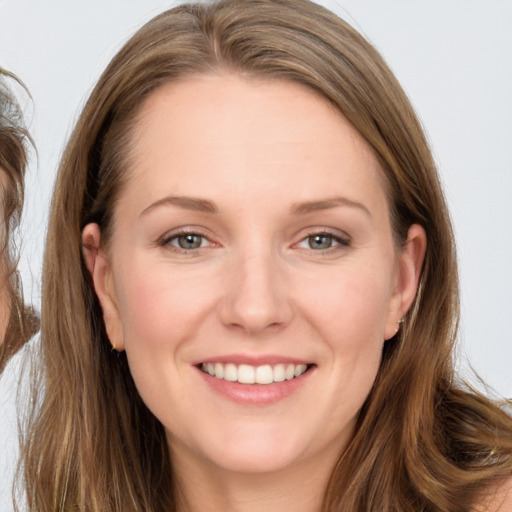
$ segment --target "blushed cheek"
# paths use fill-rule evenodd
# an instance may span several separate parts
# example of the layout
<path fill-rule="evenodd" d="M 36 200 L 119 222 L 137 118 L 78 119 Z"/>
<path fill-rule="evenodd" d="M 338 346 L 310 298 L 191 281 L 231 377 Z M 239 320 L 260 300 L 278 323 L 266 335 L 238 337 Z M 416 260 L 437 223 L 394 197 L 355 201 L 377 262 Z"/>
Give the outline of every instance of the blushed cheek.
<path fill-rule="evenodd" d="M 346 423 L 348 418 L 355 418 L 367 397 L 374 383 L 380 365 L 383 345 L 382 329 L 386 310 L 386 284 L 382 277 L 378 280 L 372 275 L 354 271 L 352 275 L 342 274 L 334 285 L 323 288 L 323 292 L 315 295 L 315 310 L 311 311 L 310 322 L 315 318 L 316 331 L 320 332 L 322 341 L 328 345 L 328 350 L 323 353 L 324 360 L 318 362 L 326 368 L 334 390 L 331 412 L 324 427 L 336 432 L 340 424 Z"/>
<path fill-rule="evenodd" d="M 177 272 L 172 275 L 157 271 L 153 273 L 133 273 L 128 280 L 124 280 L 122 294 L 123 298 L 122 305 L 123 328 L 126 334 L 125 347 L 131 374 L 142 400 L 161 422 L 166 425 L 173 425 L 176 420 L 174 413 L 186 406 L 186 398 L 191 390 L 186 388 L 188 366 L 184 364 L 182 346 L 186 346 L 190 340 L 197 339 L 198 331 L 207 312 L 212 291 L 211 280 L 208 287 L 204 280 L 185 276 L 186 272 Z"/>
<path fill-rule="evenodd" d="M 155 272 L 137 276 L 130 280 L 123 293 L 125 299 L 122 309 L 123 324 L 128 350 L 136 345 L 142 345 L 159 350 L 168 350 L 177 344 L 191 336 L 197 328 L 202 318 L 211 307 L 213 291 L 212 282 L 195 276 L 188 276 L 184 273 L 177 272 L 168 275 Z"/>
<path fill-rule="evenodd" d="M 316 313 L 310 313 L 312 320 L 328 328 L 332 333 L 331 337 L 342 339 L 347 343 L 359 343 L 365 340 L 382 339 L 388 305 L 387 287 L 376 279 L 372 275 L 354 272 L 351 276 L 338 279 L 333 279 L 321 289 L 317 289 L 314 295 L 310 294 L 308 300 L 311 306 L 315 308 Z"/>

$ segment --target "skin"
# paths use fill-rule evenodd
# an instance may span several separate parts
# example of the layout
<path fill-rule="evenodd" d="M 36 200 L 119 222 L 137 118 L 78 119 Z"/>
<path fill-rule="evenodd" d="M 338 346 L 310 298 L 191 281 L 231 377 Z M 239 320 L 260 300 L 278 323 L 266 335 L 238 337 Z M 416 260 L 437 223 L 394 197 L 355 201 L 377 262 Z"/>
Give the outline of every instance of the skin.
<path fill-rule="evenodd" d="M 512 478 L 491 487 L 486 497 L 472 509 L 472 512 L 512 512 Z"/>
<path fill-rule="evenodd" d="M 8 277 L 8 272 L 6 267 L 6 263 L 4 259 L 4 254 L 0 260 L 0 346 L 5 340 L 5 336 L 10 315 L 10 308 L 9 297 L 6 289 L 5 282 Z M 8 178 L 6 173 L 0 167 L 0 200 L 3 200 L 3 192 L 8 183 Z M 5 251 L 5 226 L 3 223 L 0 229 L 0 245 Z"/>
<path fill-rule="evenodd" d="M 99 226 L 90 223 L 83 231 L 86 259 L 102 307 L 108 336 L 118 350 L 126 350 L 133 378 L 145 403 L 165 427 L 173 463 L 181 485 L 181 509 L 207 511 L 318 510 L 333 466 L 351 437 L 357 415 L 374 382 L 384 342 L 393 336 L 414 298 L 426 245 L 425 231 L 413 224 L 403 247 L 397 248 L 393 242 L 382 172 L 373 151 L 342 115 L 310 90 L 286 81 L 255 81 L 228 74 L 197 76 L 159 89 L 143 104 L 132 145 L 130 173 L 115 209 L 113 237 L 103 246 Z M 301 385 L 287 397 L 269 405 L 238 403 L 212 390 L 196 366 L 198 362 L 227 355 L 295 357 L 312 364 Z M 182 229 L 201 235 L 199 249 L 181 250 L 178 235 Z M 198 204 L 169 198 L 193 197 L 208 201 L 217 213 L 197 210 Z M 329 247 L 320 250 L 313 243 L 318 234 Z"/>
<path fill-rule="evenodd" d="M 5 342 L 7 327 L 9 321 L 10 315 L 10 306 L 8 294 L 6 293 L 5 286 L 5 277 L 6 271 L 3 262 L 0 266 L 0 282 L 1 286 L 0 293 L 0 345 Z"/>

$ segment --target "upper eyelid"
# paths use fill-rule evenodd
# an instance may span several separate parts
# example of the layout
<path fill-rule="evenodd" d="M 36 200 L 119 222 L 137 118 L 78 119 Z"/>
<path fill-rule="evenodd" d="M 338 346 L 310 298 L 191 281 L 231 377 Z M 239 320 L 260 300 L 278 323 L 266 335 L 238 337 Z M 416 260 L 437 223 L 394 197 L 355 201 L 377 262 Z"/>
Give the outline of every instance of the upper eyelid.
<path fill-rule="evenodd" d="M 304 240 L 309 237 L 317 235 L 325 235 L 330 236 L 336 239 L 347 241 L 351 241 L 352 237 L 344 231 L 338 229 L 332 228 L 313 227 L 305 230 L 305 233 L 301 233 L 297 238 L 299 242 Z"/>
<path fill-rule="evenodd" d="M 318 249 L 306 248 L 309 250 L 313 250 L 316 252 L 320 252 L 323 250 L 328 250 L 333 249 L 340 246 L 345 247 L 350 246 L 350 240 L 344 239 L 340 237 L 334 236 L 327 234 L 323 234 L 324 236 L 328 236 L 333 240 L 333 245 L 325 249 Z M 299 247 L 303 244 L 310 238 L 315 236 L 314 234 L 303 238 L 294 244 L 293 243 L 293 247 L 303 248 L 305 247 Z"/>
<path fill-rule="evenodd" d="M 176 228 L 165 233 L 158 238 L 158 242 L 163 242 L 171 240 L 176 238 L 180 236 L 189 235 L 197 235 L 207 239 L 212 243 L 215 243 L 211 239 L 212 237 L 208 235 L 205 231 L 195 227 L 187 228 L 189 227 L 183 227 L 181 228 Z"/>

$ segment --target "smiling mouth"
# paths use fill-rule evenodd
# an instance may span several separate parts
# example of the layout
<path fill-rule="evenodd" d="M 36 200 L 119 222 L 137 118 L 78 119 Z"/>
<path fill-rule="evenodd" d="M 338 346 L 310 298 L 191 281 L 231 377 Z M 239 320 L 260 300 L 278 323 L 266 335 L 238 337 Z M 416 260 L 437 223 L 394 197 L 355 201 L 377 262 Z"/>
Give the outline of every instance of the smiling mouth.
<path fill-rule="evenodd" d="M 284 364 L 253 366 L 245 364 L 238 365 L 231 363 L 223 364 L 225 363 L 203 363 L 199 365 L 199 369 L 205 373 L 213 377 L 231 382 L 237 382 L 243 384 L 260 384 L 267 385 L 292 380 L 301 376 L 313 366 L 304 364 Z"/>

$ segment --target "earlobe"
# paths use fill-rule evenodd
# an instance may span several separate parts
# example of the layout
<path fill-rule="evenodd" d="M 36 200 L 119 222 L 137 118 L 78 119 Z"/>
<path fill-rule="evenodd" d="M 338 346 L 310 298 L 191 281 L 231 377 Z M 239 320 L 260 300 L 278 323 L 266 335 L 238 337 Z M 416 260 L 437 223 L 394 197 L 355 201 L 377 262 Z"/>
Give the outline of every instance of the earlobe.
<path fill-rule="evenodd" d="M 96 224 L 92 223 L 85 226 L 82 232 L 82 250 L 86 266 L 91 276 L 93 283 L 95 292 L 101 305 L 106 331 L 113 348 L 119 351 L 124 350 L 124 338 L 121 319 L 120 317 L 114 285 L 112 272 L 109 260 L 107 256 L 101 248 L 100 242 L 101 238 L 100 227 Z"/>
<path fill-rule="evenodd" d="M 427 246 L 427 238 L 426 233 L 423 227 L 417 224 L 413 224 L 409 229 L 407 239 L 401 250 L 398 263 L 398 275 L 395 290 L 390 304 L 390 308 L 387 325 L 386 326 L 385 339 L 393 337 L 398 331 L 402 320 L 407 313 L 413 302 L 417 292 Z"/>

